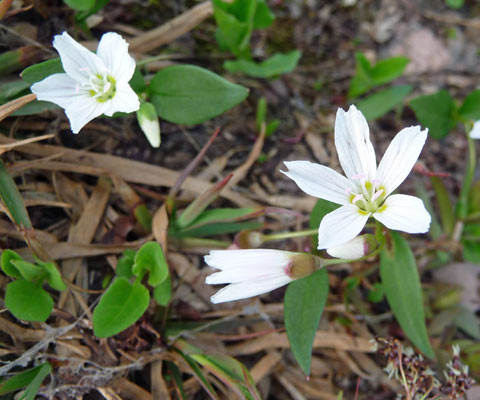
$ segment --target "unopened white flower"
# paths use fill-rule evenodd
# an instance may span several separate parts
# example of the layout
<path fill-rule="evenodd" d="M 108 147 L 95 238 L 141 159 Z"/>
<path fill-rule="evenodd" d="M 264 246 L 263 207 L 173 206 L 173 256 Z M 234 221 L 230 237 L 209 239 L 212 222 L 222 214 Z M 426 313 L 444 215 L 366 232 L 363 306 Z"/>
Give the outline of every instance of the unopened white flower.
<path fill-rule="evenodd" d="M 161 141 L 160 130 L 160 126 L 158 116 L 155 108 L 153 104 L 148 102 L 144 102 L 146 103 L 142 103 L 137 113 L 137 119 L 140 126 L 152 147 L 157 148 L 160 146 Z"/>
<path fill-rule="evenodd" d="M 104 34 L 99 43 L 96 54 L 83 47 L 65 32 L 54 37 L 53 45 L 58 52 L 65 72 L 51 75 L 43 80 L 32 85 L 31 89 L 38 99 L 52 102 L 65 109 L 66 114 L 70 122 L 73 133 L 78 133 L 83 126 L 93 119 L 103 114 L 111 116 L 116 112 L 122 112 L 129 113 L 137 110 L 140 105 L 138 97 L 129 84 L 135 69 L 135 61 L 128 53 L 128 43 L 118 34 L 111 32 Z"/>
<path fill-rule="evenodd" d="M 212 250 L 209 255 L 205 256 L 205 261 L 209 266 L 222 270 L 207 276 L 206 284 L 229 284 L 210 298 L 213 303 L 218 303 L 246 298 L 268 292 L 285 285 L 294 280 L 311 274 L 321 266 L 321 261 L 318 257 L 308 254 L 266 249 L 246 249 L 242 250 Z"/>
<path fill-rule="evenodd" d="M 353 260 L 363 257 L 367 255 L 374 250 L 377 244 L 374 236 L 369 234 L 360 235 L 349 241 L 345 243 L 331 247 L 330 247 L 325 251 L 331 256 L 337 258 Z"/>
<path fill-rule="evenodd" d="M 473 127 L 469 133 L 470 138 L 475 139 L 480 139 L 480 120 L 474 123 Z"/>
<path fill-rule="evenodd" d="M 295 181 L 298 186 L 306 193 L 341 205 L 341 207 L 328 214 L 322 220 L 319 228 L 318 249 L 324 249 L 342 244 L 352 239 L 360 233 L 371 215 L 388 228 L 411 233 L 424 233 L 428 231 L 431 218 L 421 199 L 416 197 L 398 194 L 390 195 L 406 178 L 417 160 L 427 137 L 428 130 L 422 131 L 419 126 L 408 127 L 400 131 L 392 141 L 377 168 L 375 153 L 369 135 L 368 125 L 363 114 L 352 105 L 348 111 L 338 110 L 335 123 L 335 143 L 340 163 L 345 173 L 345 177 L 328 167 L 306 161 L 284 162 L 289 171 L 283 173 Z"/>

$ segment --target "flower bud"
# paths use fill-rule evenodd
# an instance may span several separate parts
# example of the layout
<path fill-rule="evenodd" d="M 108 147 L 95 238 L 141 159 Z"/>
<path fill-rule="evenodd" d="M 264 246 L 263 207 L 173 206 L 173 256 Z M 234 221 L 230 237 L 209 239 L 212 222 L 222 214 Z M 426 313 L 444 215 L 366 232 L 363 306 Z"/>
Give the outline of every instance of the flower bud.
<path fill-rule="evenodd" d="M 357 259 L 365 256 L 372 252 L 378 245 L 376 240 L 374 236 L 370 234 L 363 234 L 365 235 L 360 235 L 351 240 L 347 242 L 337 246 L 331 247 L 326 250 L 329 255 L 336 258 L 349 259 Z"/>
<path fill-rule="evenodd" d="M 291 256 L 288 268 L 286 272 L 289 277 L 293 279 L 299 279 L 312 274 L 318 269 L 322 267 L 322 263 L 320 258 L 310 254 L 304 253 L 298 253 L 292 256 Z"/>
<path fill-rule="evenodd" d="M 140 126 L 147 138 L 152 147 L 158 148 L 161 142 L 160 131 L 160 126 L 157 113 L 155 108 L 152 103 L 144 102 L 146 103 L 142 103 L 137 113 L 137 119 Z"/>

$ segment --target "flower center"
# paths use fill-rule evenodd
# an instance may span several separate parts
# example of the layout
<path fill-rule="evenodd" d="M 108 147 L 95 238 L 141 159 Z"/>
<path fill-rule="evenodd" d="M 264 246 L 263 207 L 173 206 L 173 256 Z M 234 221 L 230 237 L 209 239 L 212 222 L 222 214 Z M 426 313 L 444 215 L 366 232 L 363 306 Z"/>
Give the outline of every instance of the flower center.
<path fill-rule="evenodd" d="M 356 181 L 356 189 L 348 192 L 350 203 L 356 205 L 360 212 L 367 214 L 374 213 L 382 210 L 382 206 L 386 198 L 386 192 L 385 187 L 381 186 L 379 181 L 375 179 L 367 180 L 365 176 L 360 174 L 350 178 Z"/>
<path fill-rule="evenodd" d="M 91 76 L 87 85 L 90 96 L 94 97 L 97 101 L 102 103 L 112 99 L 116 93 L 116 80 L 112 76 L 108 75 L 95 74 Z"/>

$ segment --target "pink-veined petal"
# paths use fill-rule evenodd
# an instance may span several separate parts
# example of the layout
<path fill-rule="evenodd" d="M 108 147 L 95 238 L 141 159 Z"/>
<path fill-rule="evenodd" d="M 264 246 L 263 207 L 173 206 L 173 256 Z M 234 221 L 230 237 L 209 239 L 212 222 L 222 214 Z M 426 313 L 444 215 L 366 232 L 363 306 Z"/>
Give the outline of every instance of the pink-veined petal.
<path fill-rule="evenodd" d="M 80 92 L 79 84 L 73 79 L 65 73 L 59 73 L 51 75 L 39 82 L 35 83 L 31 86 L 31 90 L 36 96 L 38 100 L 47 101 L 54 103 L 63 108 L 67 108 L 71 104 L 74 99 Z"/>
<path fill-rule="evenodd" d="M 100 57 L 87 49 L 74 40 L 67 32 L 64 32 L 60 35 L 56 35 L 53 42 L 53 45 L 58 52 L 60 56 L 63 67 L 66 73 L 75 80 L 80 83 L 89 81 L 92 75 L 99 74 L 103 75 L 106 71 L 106 67 Z"/>
<path fill-rule="evenodd" d="M 319 227 L 318 245 L 318 249 L 324 249 L 340 245 L 345 243 L 356 237 L 361 231 L 365 225 L 370 215 L 368 214 L 361 213 L 358 207 L 351 204 L 347 204 L 327 214 L 322 220 Z"/>
<path fill-rule="evenodd" d="M 386 195 L 392 193 L 407 177 L 417 160 L 424 145 L 427 138 L 428 129 L 421 131 L 420 126 L 412 126 L 401 130 L 392 141 L 386 151 L 379 165 L 377 173 L 377 177 L 382 185 L 386 187 Z"/>
<path fill-rule="evenodd" d="M 384 202 L 383 211 L 374 213 L 373 217 L 388 228 L 393 230 L 397 230 L 409 233 L 424 233 L 428 231 L 431 221 L 431 217 L 429 213 L 426 209 L 422 200 L 416 197 L 412 196 L 397 194 L 388 197 Z"/>
<path fill-rule="evenodd" d="M 77 133 L 90 121 L 104 113 L 107 107 L 105 103 L 98 102 L 96 99 L 86 94 L 82 96 L 76 96 L 73 102 L 64 110 L 70 122 L 71 128 L 73 133 Z"/>
<path fill-rule="evenodd" d="M 103 35 L 99 43 L 96 54 L 102 59 L 110 74 L 115 78 L 117 82 L 123 82 L 127 83 L 132 77 L 136 66 L 135 61 L 128 52 L 129 44 L 119 34 L 112 32 L 108 32 Z"/>
<path fill-rule="evenodd" d="M 346 175 L 350 179 L 356 176 L 365 176 L 365 179 L 371 180 L 376 178 L 376 161 L 374 148 L 370 140 L 369 129 L 366 119 L 360 111 L 352 104 L 347 112 L 340 108 L 337 112 L 335 123 L 335 143 L 340 163 Z"/>
<path fill-rule="evenodd" d="M 212 303 L 218 303 L 237 300 L 251 297 L 272 291 L 291 282 L 293 280 L 286 275 L 284 276 L 280 276 L 273 279 L 252 281 L 231 284 L 221 289 L 214 295 L 211 298 Z"/>
<path fill-rule="evenodd" d="M 112 116 L 116 112 L 121 112 L 128 113 L 133 112 L 138 110 L 140 106 L 138 96 L 131 88 L 128 83 L 122 82 L 116 84 L 116 91 L 114 97 L 110 100 L 106 102 L 108 108 L 105 112 L 105 115 Z"/>
<path fill-rule="evenodd" d="M 293 161 L 291 162 L 284 162 L 289 171 L 280 171 L 294 181 L 304 192 L 312 196 L 320 198 L 339 204 L 348 204 L 349 192 L 356 187 L 346 178 L 332 169 L 319 164 L 312 163 L 308 161 Z"/>

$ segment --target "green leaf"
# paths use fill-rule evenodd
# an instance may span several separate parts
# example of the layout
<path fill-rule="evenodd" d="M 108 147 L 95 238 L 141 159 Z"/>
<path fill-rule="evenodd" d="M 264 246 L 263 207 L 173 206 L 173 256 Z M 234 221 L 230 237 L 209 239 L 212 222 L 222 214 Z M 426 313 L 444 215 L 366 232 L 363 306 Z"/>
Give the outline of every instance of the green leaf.
<path fill-rule="evenodd" d="M 410 85 L 402 85 L 400 86 L 395 86 L 381 90 L 371 95 L 364 99 L 357 102 L 357 107 L 364 115 L 367 120 L 372 120 L 381 117 L 396 106 L 402 103 L 403 99 L 409 94 L 412 88 Z"/>
<path fill-rule="evenodd" d="M 171 281 L 170 276 L 157 286 L 155 287 L 153 296 L 155 300 L 159 305 L 163 306 L 167 306 L 171 299 L 172 292 Z"/>
<path fill-rule="evenodd" d="M 462 7 L 464 3 L 464 0 L 445 0 L 445 2 L 448 6 L 452 8 L 457 9 Z"/>
<path fill-rule="evenodd" d="M 356 69 L 354 77 L 352 79 L 349 90 L 348 95 L 349 98 L 353 98 L 358 96 L 366 92 L 373 87 L 373 84 L 371 76 L 371 70 L 372 68 L 370 63 L 363 53 L 359 52 L 355 53 L 356 63 Z"/>
<path fill-rule="evenodd" d="M 35 100 L 20 108 L 14 112 L 9 115 L 12 116 L 21 116 L 34 115 L 42 113 L 47 111 L 51 111 L 60 109 L 60 107 L 52 102 Z"/>
<path fill-rule="evenodd" d="M 23 399 L 33 399 L 36 394 L 41 383 L 52 370 L 50 363 L 45 363 L 35 367 L 16 374 L 16 375 L 5 381 L 0 383 L 0 395 L 4 395 L 18 390 L 24 387 L 29 386 L 26 392 L 22 396 Z"/>
<path fill-rule="evenodd" d="M 26 82 L 22 80 L 14 80 L 16 81 L 7 82 L 0 84 L 0 105 L 10 100 L 19 95 L 24 91 L 29 88 L 30 85 Z"/>
<path fill-rule="evenodd" d="M 23 260 L 13 259 L 9 262 L 15 266 L 15 267 L 20 273 L 23 279 L 32 282 L 37 282 L 38 284 L 39 279 L 46 275 L 41 267 L 38 266 Z"/>
<path fill-rule="evenodd" d="M 25 280 L 16 280 L 16 281 L 9 283 L 6 288 L 5 299 L 5 305 L 10 312 L 17 318 L 22 320 L 31 321 L 45 322 L 50 315 L 53 309 L 53 301 L 49 294 L 39 285 Z"/>
<path fill-rule="evenodd" d="M 480 224 L 476 223 L 469 223 L 464 226 L 463 233 L 464 237 L 461 242 L 463 247 L 463 258 L 466 260 L 476 264 L 480 264 Z"/>
<path fill-rule="evenodd" d="M 406 240 L 398 232 L 390 231 L 391 239 L 391 249 L 384 248 L 380 255 L 380 275 L 384 291 L 389 304 L 397 320 L 405 333 L 412 342 L 415 345 L 429 358 L 436 357 L 429 341 L 426 327 L 420 279 L 415 259 L 411 250 Z"/>
<path fill-rule="evenodd" d="M 219 208 L 208 210 L 203 211 L 189 226 L 189 228 L 196 228 L 208 224 L 219 222 L 226 222 L 239 221 L 245 219 L 252 218 L 258 216 L 260 213 L 259 209 L 251 207 L 252 208 Z"/>
<path fill-rule="evenodd" d="M 309 225 L 311 229 L 318 229 L 320 225 L 322 219 L 329 213 L 335 210 L 341 206 L 334 203 L 323 199 L 319 199 L 315 205 L 310 215 Z M 313 247 L 316 248 L 318 244 L 318 235 L 316 235 L 312 238 L 313 240 Z"/>
<path fill-rule="evenodd" d="M 60 273 L 56 267 L 53 262 L 47 262 L 37 261 L 38 265 L 46 272 L 47 276 L 46 278 L 49 285 L 54 289 L 60 291 L 65 290 L 66 286 L 62 278 Z"/>
<path fill-rule="evenodd" d="M 16 260 L 22 260 L 21 256 L 14 251 L 9 249 L 7 249 L 2 252 L 0 260 L 2 269 L 4 273 L 8 276 L 19 279 L 22 279 L 22 276 L 20 272 L 12 262 Z"/>
<path fill-rule="evenodd" d="M 287 288 L 284 301 L 284 321 L 292 352 L 300 366 L 308 377 L 310 373 L 311 354 L 316 331 L 328 297 L 329 285 L 327 269 L 323 268 L 313 274 L 290 283 Z"/>
<path fill-rule="evenodd" d="M 131 284 L 124 278 L 117 278 L 102 296 L 93 314 L 93 318 L 94 334 L 98 337 L 109 337 L 117 334 L 135 323 L 141 317 L 148 307 L 150 299 L 149 291 L 140 283 Z"/>
<path fill-rule="evenodd" d="M 79 11 L 85 11 L 89 10 L 94 6 L 95 2 L 95 0 L 63 0 L 65 4 L 66 4 L 73 9 Z"/>
<path fill-rule="evenodd" d="M 156 73 L 149 87 L 152 102 L 155 106 L 160 117 L 174 123 L 183 124 L 197 124 L 217 116 L 243 101 L 248 96 L 248 90 L 242 86 L 234 84 L 215 74 L 205 69 L 190 65 L 178 65 L 165 68 Z"/>
<path fill-rule="evenodd" d="M 137 276 L 141 276 L 145 271 L 149 271 L 149 276 L 148 283 L 154 287 L 159 285 L 168 277 L 169 273 L 168 265 L 161 246 L 156 242 L 147 242 L 137 252 L 134 259 L 134 264 L 131 271 Z"/>
<path fill-rule="evenodd" d="M 132 269 L 135 259 L 136 251 L 128 249 L 123 252 L 122 257 L 118 260 L 117 265 L 115 272 L 118 277 L 123 277 L 129 279 L 134 276 Z"/>
<path fill-rule="evenodd" d="M 242 230 L 254 230 L 262 228 L 264 223 L 252 221 L 254 222 L 244 222 L 216 223 L 204 225 L 190 229 L 186 229 L 176 232 L 172 232 L 172 235 L 179 238 L 194 237 L 205 237 L 229 233 L 233 233 L 238 232 Z"/>
<path fill-rule="evenodd" d="M 263 29 L 267 28 L 272 24 L 275 19 L 275 15 L 267 5 L 266 0 L 257 0 L 257 6 L 254 17 L 253 22 L 253 27 L 257 29 Z"/>
<path fill-rule="evenodd" d="M 476 90 L 467 95 L 463 102 L 458 111 L 461 117 L 466 120 L 471 120 L 475 121 L 480 119 L 480 90 Z"/>
<path fill-rule="evenodd" d="M 367 297 L 368 301 L 369 301 L 373 303 L 378 303 L 382 301 L 384 297 L 384 293 L 383 286 L 378 282 L 374 284 L 372 288 L 368 293 Z"/>
<path fill-rule="evenodd" d="M 436 139 L 440 139 L 446 136 L 456 123 L 454 116 L 456 109 L 455 102 L 447 90 L 441 90 L 436 93 L 431 95 L 426 95 L 417 97 L 411 100 L 409 104 L 413 110 L 418 120 L 421 124 L 429 129 L 430 136 Z"/>
<path fill-rule="evenodd" d="M 397 57 L 393 57 L 386 59 L 378 61 L 372 69 L 371 68 L 370 75 L 372 80 L 375 86 L 387 83 L 400 76 L 403 72 L 410 60 L 408 58 L 401 56 Z"/>
<path fill-rule="evenodd" d="M 225 61 L 224 66 L 230 73 L 242 72 L 250 76 L 260 78 L 268 78 L 291 72 L 295 69 L 302 54 L 299 50 L 295 50 L 288 53 L 277 53 L 265 61 L 258 63 L 253 61 L 240 59 L 232 61 Z"/>
<path fill-rule="evenodd" d="M 138 66 L 135 70 L 133 75 L 129 82 L 129 84 L 133 90 L 137 93 L 139 93 L 145 91 L 147 87 L 145 80 Z"/>
<path fill-rule="evenodd" d="M 13 180 L 7 170 L 2 160 L 0 160 L 0 197 L 11 216 L 14 223 L 21 227 L 22 226 L 28 229 L 32 229 L 32 226 L 29 218 L 22 198 Z"/>
<path fill-rule="evenodd" d="M 22 71 L 20 75 L 24 81 L 30 84 L 40 81 L 53 74 L 58 73 L 65 73 L 60 58 L 55 58 L 31 66 Z"/>

